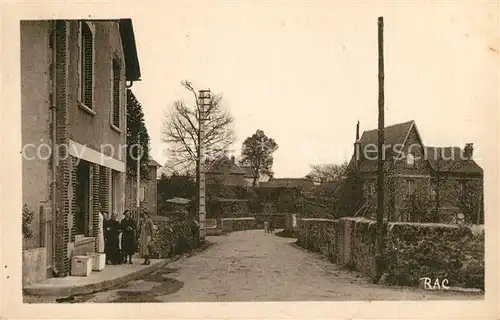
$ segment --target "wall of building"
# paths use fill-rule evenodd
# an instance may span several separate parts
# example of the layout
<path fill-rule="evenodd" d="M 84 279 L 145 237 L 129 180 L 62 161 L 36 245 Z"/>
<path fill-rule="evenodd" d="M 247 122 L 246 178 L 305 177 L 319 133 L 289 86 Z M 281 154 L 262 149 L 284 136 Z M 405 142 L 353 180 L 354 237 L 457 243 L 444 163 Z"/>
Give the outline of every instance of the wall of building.
<path fill-rule="evenodd" d="M 34 212 L 34 219 L 32 223 L 33 237 L 26 242 L 28 248 L 40 246 L 39 227 L 39 206 L 45 206 L 50 209 L 50 194 L 51 172 L 50 164 L 51 128 L 50 94 L 52 90 L 51 85 L 51 72 L 52 50 L 49 46 L 50 42 L 51 26 L 50 21 L 21 21 L 21 99 L 22 145 L 26 146 L 22 164 L 23 204 L 27 204 L 28 208 Z M 40 154 L 43 159 L 37 156 L 37 150 L 40 146 Z"/>
<path fill-rule="evenodd" d="M 69 95 L 69 135 L 70 139 L 116 159 L 124 162 L 126 153 L 124 146 L 126 142 L 126 99 L 125 76 L 125 67 L 118 22 L 91 22 L 95 28 L 94 39 L 94 96 L 93 115 L 77 105 L 79 71 L 78 73 L 79 53 L 78 40 L 79 34 L 79 21 L 71 21 L 69 31 L 69 48 L 70 53 L 69 84 L 70 88 Z M 111 76 L 113 58 L 118 58 L 121 63 L 121 94 L 120 133 L 111 127 L 112 108 L 112 80 Z"/>
<path fill-rule="evenodd" d="M 407 223 L 398 222 L 385 224 L 385 231 L 386 243 L 383 252 L 386 266 L 384 270 L 386 281 L 391 284 L 417 286 L 421 277 L 448 279 L 449 286 L 477 288 L 484 289 L 484 229 L 478 226 L 462 227 L 457 225 L 441 224 Z M 296 231 L 298 239 L 298 244 L 311 250 L 321 252 L 334 262 L 340 265 L 345 265 L 370 277 L 374 277 L 376 232 L 376 221 L 360 218 L 342 218 L 337 220 L 311 219 L 298 219 Z"/>

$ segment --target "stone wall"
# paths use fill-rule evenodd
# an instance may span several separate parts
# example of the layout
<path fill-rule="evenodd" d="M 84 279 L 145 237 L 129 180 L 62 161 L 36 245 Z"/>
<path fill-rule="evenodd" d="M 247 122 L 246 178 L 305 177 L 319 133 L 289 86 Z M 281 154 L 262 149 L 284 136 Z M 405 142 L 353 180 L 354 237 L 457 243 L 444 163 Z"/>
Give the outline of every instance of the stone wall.
<path fill-rule="evenodd" d="M 256 217 L 241 217 L 239 218 L 223 218 L 221 221 L 221 227 L 222 231 L 226 232 L 246 230 L 258 229 Z"/>
<path fill-rule="evenodd" d="M 46 249 L 42 247 L 43 248 L 38 248 L 23 250 L 22 255 L 22 280 L 23 286 L 31 284 L 42 281 L 47 279 L 47 254 Z"/>
<path fill-rule="evenodd" d="M 448 279 L 449 286 L 475 288 L 484 289 L 484 230 L 477 226 L 472 227 L 444 224 L 431 224 L 399 222 L 385 224 L 386 245 L 383 252 L 386 263 L 385 273 L 387 282 L 395 285 L 419 285 L 420 278 L 427 277 L 434 279 Z M 374 277 L 376 232 L 376 221 L 360 218 L 343 218 L 335 220 L 325 219 L 303 218 L 298 220 L 296 231 L 298 244 L 310 250 L 323 253 L 332 261 L 340 265 L 344 265 L 359 271 L 367 276 Z"/>

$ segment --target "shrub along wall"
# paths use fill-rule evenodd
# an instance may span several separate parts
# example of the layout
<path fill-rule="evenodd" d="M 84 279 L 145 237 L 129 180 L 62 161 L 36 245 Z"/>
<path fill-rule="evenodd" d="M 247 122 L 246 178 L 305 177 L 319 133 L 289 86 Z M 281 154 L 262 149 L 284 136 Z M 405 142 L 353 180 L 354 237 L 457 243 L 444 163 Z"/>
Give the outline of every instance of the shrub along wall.
<path fill-rule="evenodd" d="M 428 277 L 432 279 L 448 279 L 450 286 L 454 286 L 484 289 L 484 230 L 474 231 L 470 228 L 456 225 L 412 223 L 386 223 L 386 245 L 384 251 L 387 279 L 388 283 L 398 285 L 417 285 L 421 277 Z M 338 264 L 347 266 L 357 270 L 368 276 L 374 277 L 376 232 L 376 221 L 360 218 L 343 218 L 336 220 L 325 219 L 303 218 L 298 220 L 296 231 L 298 239 L 298 244 L 310 250 L 321 252 Z"/>
<path fill-rule="evenodd" d="M 199 229 L 194 219 L 175 219 L 159 216 L 153 216 L 152 219 L 156 229 L 154 236 L 154 242 L 156 245 L 156 251 L 155 258 L 162 258 L 171 257 L 175 254 L 181 254 L 189 251 L 195 248 L 199 247 Z"/>

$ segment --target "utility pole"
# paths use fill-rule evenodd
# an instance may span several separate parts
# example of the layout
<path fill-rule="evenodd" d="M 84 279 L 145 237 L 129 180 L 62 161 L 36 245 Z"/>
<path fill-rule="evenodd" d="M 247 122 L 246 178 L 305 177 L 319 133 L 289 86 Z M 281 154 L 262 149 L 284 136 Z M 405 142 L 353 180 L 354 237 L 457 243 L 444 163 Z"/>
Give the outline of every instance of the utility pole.
<path fill-rule="evenodd" d="M 385 157 L 384 138 L 384 67 L 383 44 L 383 29 L 384 25 L 383 21 L 383 17 L 378 17 L 378 75 L 379 85 L 378 108 L 378 151 L 377 174 L 377 229 L 376 252 L 376 279 L 378 282 L 383 270 L 383 260 L 382 255 L 384 243 L 384 228 L 383 224 L 384 212 L 384 161 Z"/>
<path fill-rule="evenodd" d="M 205 107 L 210 104 L 210 90 L 200 90 L 198 95 L 199 99 L 199 134 L 198 138 L 199 144 L 198 143 L 199 149 L 198 169 L 199 175 L 198 184 L 199 196 L 198 200 L 199 206 L 199 220 L 200 240 L 203 241 L 205 240 L 206 231 L 205 227 L 206 213 L 205 198 L 206 194 L 205 189 L 205 145 L 204 147 L 205 133 L 204 122 L 206 119 L 205 111 Z"/>
<path fill-rule="evenodd" d="M 138 133 L 137 146 L 137 152 L 136 179 L 136 203 L 137 217 L 135 218 L 140 218 L 140 160 L 141 156 L 140 137 L 140 133 Z"/>

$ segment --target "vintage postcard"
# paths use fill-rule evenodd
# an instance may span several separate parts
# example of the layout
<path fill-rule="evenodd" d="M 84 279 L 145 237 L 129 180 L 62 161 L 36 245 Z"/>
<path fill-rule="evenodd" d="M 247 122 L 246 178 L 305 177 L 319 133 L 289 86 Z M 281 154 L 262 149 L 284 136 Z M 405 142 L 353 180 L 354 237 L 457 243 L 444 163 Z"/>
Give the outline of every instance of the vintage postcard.
<path fill-rule="evenodd" d="M 498 242 L 499 58 L 500 50 L 498 2 L 292 2 L 55 2 L 12 2 L 2 4 L 2 164 L 2 318 L 233 318 L 238 319 L 411 318 L 498 319 Z"/>

